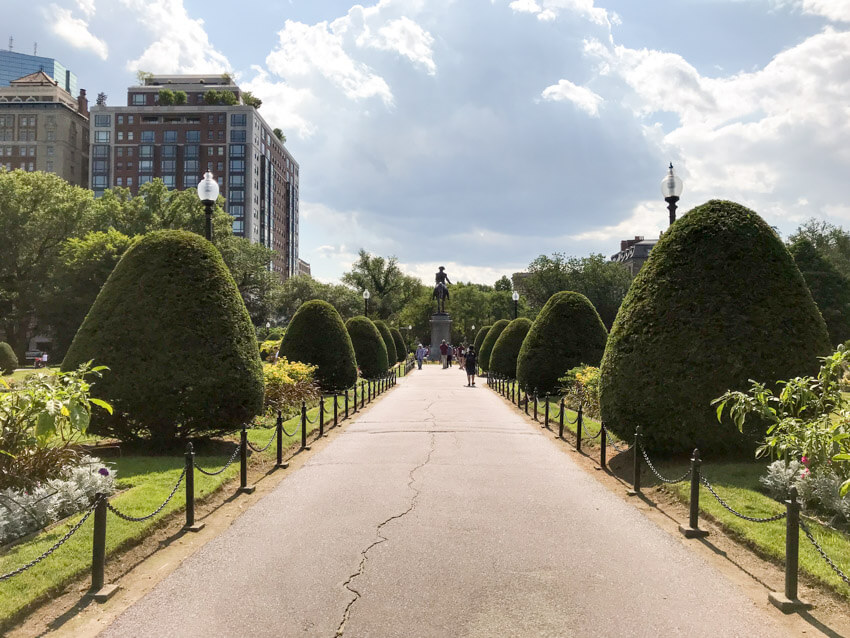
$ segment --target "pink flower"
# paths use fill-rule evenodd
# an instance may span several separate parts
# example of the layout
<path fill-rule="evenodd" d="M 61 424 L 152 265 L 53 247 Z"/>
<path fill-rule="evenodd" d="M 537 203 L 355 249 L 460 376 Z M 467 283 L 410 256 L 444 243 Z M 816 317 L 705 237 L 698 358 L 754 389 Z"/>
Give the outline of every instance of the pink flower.
<path fill-rule="evenodd" d="M 805 468 L 802 472 L 801 474 L 802 478 L 807 478 L 810 474 L 810 470 L 807 468 Z"/>
<path fill-rule="evenodd" d="M 802 456 L 801 461 L 802 464 L 808 466 L 809 462 L 809 460 L 807 456 Z"/>

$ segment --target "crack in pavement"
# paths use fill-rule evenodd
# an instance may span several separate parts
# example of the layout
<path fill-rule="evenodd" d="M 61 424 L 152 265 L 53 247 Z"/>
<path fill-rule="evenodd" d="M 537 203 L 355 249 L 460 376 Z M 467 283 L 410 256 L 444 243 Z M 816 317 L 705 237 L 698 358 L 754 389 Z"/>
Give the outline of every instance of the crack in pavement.
<path fill-rule="evenodd" d="M 420 469 L 429 463 L 435 448 L 436 436 L 431 432 L 430 445 L 425 460 L 410 471 L 408 487 L 414 492 L 409 506 L 405 511 L 387 518 L 376 527 L 377 540 L 372 543 L 361 552 L 361 560 L 357 571 L 349 576 L 347 580 L 343 583 L 343 587 L 355 595 L 345 608 L 342 619 L 335 633 L 336 637 L 343 636 L 345 629 L 345 625 L 349 618 L 354 603 L 361 597 L 361 593 L 350 584 L 364 573 L 369 551 L 376 546 L 390 540 L 381 533 L 382 528 L 391 522 L 404 517 L 415 509 L 417 500 L 421 491 L 414 486 L 415 480 L 414 474 Z"/>

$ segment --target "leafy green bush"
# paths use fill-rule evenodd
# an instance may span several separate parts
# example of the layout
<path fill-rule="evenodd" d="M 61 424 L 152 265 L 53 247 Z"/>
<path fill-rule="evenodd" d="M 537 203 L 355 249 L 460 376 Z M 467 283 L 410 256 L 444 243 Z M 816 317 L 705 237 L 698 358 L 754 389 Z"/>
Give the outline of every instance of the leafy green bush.
<path fill-rule="evenodd" d="M 598 367 L 586 365 L 582 365 L 571 369 L 559 380 L 560 387 L 565 396 L 565 405 L 577 411 L 581 405 L 585 415 L 595 419 L 599 419 L 599 391 L 598 391 L 600 371 Z"/>
<path fill-rule="evenodd" d="M 677 220 L 662 237 L 632 284 L 614 323 L 601 366 L 600 393 L 601 417 L 618 436 L 631 438 L 637 425 L 643 429 L 647 449 L 655 453 L 682 453 L 697 447 L 710 454 L 752 450 L 765 431 L 766 424 L 751 423 L 742 435 L 728 418 L 718 425 L 710 403 L 728 389 L 739 390 L 749 386 L 748 379 L 782 379 L 813 373 L 818 367 L 817 357 L 829 351 L 827 328 L 793 259 L 774 231 L 754 212 L 736 203 L 714 200 L 696 208 Z"/>
<path fill-rule="evenodd" d="M 354 384 L 357 376 L 355 353 L 351 340 L 340 315 L 329 303 L 319 300 L 311 300 L 301 305 L 293 317 L 283 338 L 279 354 L 290 361 L 297 361 L 318 366 L 316 378 L 323 392 L 333 392 L 343 390 Z"/>
<path fill-rule="evenodd" d="M 492 326 L 488 325 L 479 329 L 479 330 L 474 340 L 474 346 L 476 355 L 479 359 L 480 364 L 480 353 L 482 345 L 488 333 Z"/>
<path fill-rule="evenodd" d="M 363 315 L 350 318 L 345 325 L 354 348 L 357 363 L 362 377 L 367 378 L 376 378 L 384 375 L 389 367 L 386 345 L 384 340 L 375 324 L 369 319 Z"/>
<path fill-rule="evenodd" d="M 389 328 L 385 322 L 381 320 L 375 320 L 374 323 L 378 329 L 384 341 L 386 347 L 389 366 L 390 365 L 394 364 L 398 358 L 394 340 Z"/>
<path fill-rule="evenodd" d="M 800 238 L 789 245 L 789 250 L 807 285 L 825 321 L 830 338 L 830 343 L 834 345 L 845 342 L 850 336 L 850 282 L 826 259 L 820 255 L 812 243 L 807 238 Z"/>
<path fill-rule="evenodd" d="M 530 320 L 523 317 L 511 321 L 500 334 L 492 348 L 488 363 L 490 371 L 512 379 L 516 377 L 516 371 L 517 361 L 522 344 L 532 325 Z"/>
<path fill-rule="evenodd" d="M 315 380 L 316 366 L 295 362 L 289 362 L 286 358 L 281 358 L 274 364 L 264 365 L 264 407 L 267 414 L 274 414 L 278 411 L 288 413 L 301 406 L 302 402 L 308 402 L 320 397 L 320 389 Z"/>
<path fill-rule="evenodd" d="M 391 328 L 390 331 L 396 348 L 397 360 L 399 362 L 403 362 L 407 356 L 408 350 L 400 331 L 396 328 Z"/>
<path fill-rule="evenodd" d="M 478 364 L 483 371 L 488 372 L 490 356 L 494 345 L 501 334 L 510 322 L 504 318 L 495 322 L 491 327 L 481 345 L 481 349 L 476 351 L 478 354 Z"/>
<path fill-rule="evenodd" d="M 280 347 L 282 339 L 272 339 L 261 342 L 259 345 L 260 359 L 264 362 L 273 357 L 278 351 Z"/>
<path fill-rule="evenodd" d="M 559 379 L 569 370 L 582 364 L 597 365 L 602 357 L 607 337 L 607 330 L 591 302 L 582 293 L 563 291 L 553 295 L 540 311 L 523 343 L 517 363 L 517 379 L 521 386 L 529 391 L 536 389 L 542 395 L 556 393 L 559 387 Z"/>
<path fill-rule="evenodd" d="M 240 294 L 216 247 L 198 235 L 184 231 L 159 231 L 147 234 L 124 254 L 101 290 L 66 355 L 61 368 L 68 371 L 93 358 L 109 367 L 110 373 L 95 385 L 92 394 L 113 404 L 114 415 L 95 414 L 91 431 L 125 440 L 149 439 L 157 446 L 169 446 L 179 439 L 234 431 L 262 412 L 263 384 L 261 364 L 254 330 Z"/>
<path fill-rule="evenodd" d="M 13 373 L 19 364 L 17 357 L 10 345 L 5 342 L 0 342 L 0 373 L 9 374 Z"/>

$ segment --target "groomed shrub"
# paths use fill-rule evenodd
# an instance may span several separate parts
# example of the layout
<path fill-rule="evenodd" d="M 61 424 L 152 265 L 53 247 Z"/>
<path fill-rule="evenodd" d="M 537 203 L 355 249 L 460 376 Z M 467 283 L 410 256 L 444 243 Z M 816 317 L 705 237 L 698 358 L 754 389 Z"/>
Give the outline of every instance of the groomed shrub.
<path fill-rule="evenodd" d="M 822 256 L 808 239 L 802 238 L 789 245 L 789 251 L 801 273 L 824 320 L 833 346 L 844 342 L 850 338 L 850 282 L 828 261 Z"/>
<path fill-rule="evenodd" d="M 506 318 L 495 322 L 490 328 L 479 349 L 475 350 L 478 354 L 478 364 L 483 371 L 488 371 L 491 352 L 496 341 L 510 322 Z"/>
<path fill-rule="evenodd" d="M 481 328 L 478 332 L 474 340 L 474 346 L 476 354 L 480 361 L 480 354 L 482 345 L 489 331 L 492 326 L 488 325 Z"/>
<path fill-rule="evenodd" d="M 497 339 L 490 354 L 489 365 L 489 370 L 494 373 L 502 375 L 512 379 L 516 377 L 517 360 L 522 344 L 532 325 L 531 319 L 523 318 L 517 318 L 510 322 Z"/>
<path fill-rule="evenodd" d="M 696 208 L 677 220 L 662 237 L 632 284 L 614 323 L 601 366 L 600 391 L 600 413 L 607 426 L 620 436 L 631 438 L 637 425 L 643 428 L 646 448 L 652 453 L 683 453 L 695 448 L 714 455 L 729 451 L 751 452 L 764 433 L 764 425 L 752 420 L 743 434 L 726 418 L 719 424 L 710 402 L 728 390 L 748 389 L 750 379 L 771 381 L 815 373 L 819 367 L 817 357 L 830 351 L 826 326 L 793 259 L 774 231 L 753 211 L 733 202 L 714 200 Z"/>
<path fill-rule="evenodd" d="M 374 378 L 384 375 L 388 368 L 388 361 L 386 345 L 378 329 L 372 321 L 363 315 L 350 318 L 346 323 L 345 327 L 349 335 L 355 351 L 357 364 L 360 370 L 361 376 L 365 378 Z"/>
<path fill-rule="evenodd" d="M 375 320 L 374 323 L 381 335 L 385 344 L 387 352 L 388 364 L 392 365 L 396 362 L 398 358 L 394 340 L 389 328 L 385 322 L 381 320 Z"/>
<path fill-rule="evenodd" d="M 200 435 L 214 435 L 235 430 L 262 412 L 263 378 L 255 332 L 236 285 L 217 248 L 198 235 L 183 231 L 156 231 L 145 236 L 125 253 L 107 280 L 69 348 L 61 369 L 71 370 L 92 359 L 110 369 L 93 387 L 93 395 L 112 404 L 115 412 L 111 415 L 99 411 L 92 415 L 91 431 L 125 440 L 148 439 L 163 447 L 179 439 Z"/>
<path fill-rule="evenodd" d="M 390 331 L 396 348 L 397 360 L 399 362 L 403 362 L 407 356 L 408 350 L 399 329 L 395 328 L 391 328 Z"/>
<path fill-rule="evenodd" d="M 317 366 L 316 381 L 325 393 L 341 391 L 352 386 L 357 378 L 357 367 L 353 345 L 342 319 L 336 309 L 326 301 L 312 300 L 302 304 L 293 316 L 281 343 L 279 355 L 290 361 L 305 363 Z"/>
<path fill-rule="evenodd" d="M 559 390 L 559 380 L 568 370 L 584 364 L 597 366 L 602 357 L 607 337 L 605 326 L 591 302 L 582 294 L 570 291 L 563 291 L 553 295 L 540 311 L 522 345 L 517 365 L 517 378 L 520 386 L 529 391 L 537 390 L 541 395 L 554 394 Z"/>
<path fill-rule="evenodd" d="M 10 345 L 5 342 L 0 342 L 0 372 L 4 374 L 12 374 L 19 364 L 17 357 Z"/>

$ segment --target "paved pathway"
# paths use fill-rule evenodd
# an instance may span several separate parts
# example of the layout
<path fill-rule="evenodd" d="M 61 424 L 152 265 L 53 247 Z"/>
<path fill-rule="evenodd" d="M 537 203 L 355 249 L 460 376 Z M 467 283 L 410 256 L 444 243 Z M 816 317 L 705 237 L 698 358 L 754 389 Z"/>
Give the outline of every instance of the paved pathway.
<path fill-rule="evenodd" d="M 408 378 L 234 523 L 228 531 L 206 545 L 115 622 L 104 636 L 319 636 L 394 637 L 517 636 L 772 636 L 785 635 L 772 619 L 713 568 L 583 471 L 553 442 L 484 387 L 466 388 L 463 373 L 428 365 Z"/>

